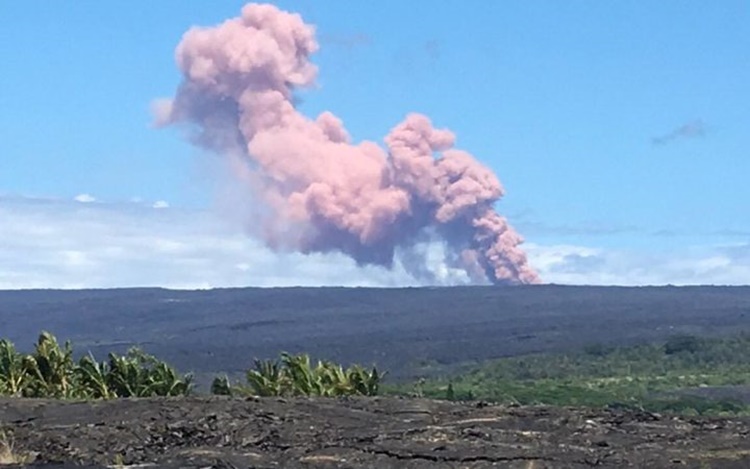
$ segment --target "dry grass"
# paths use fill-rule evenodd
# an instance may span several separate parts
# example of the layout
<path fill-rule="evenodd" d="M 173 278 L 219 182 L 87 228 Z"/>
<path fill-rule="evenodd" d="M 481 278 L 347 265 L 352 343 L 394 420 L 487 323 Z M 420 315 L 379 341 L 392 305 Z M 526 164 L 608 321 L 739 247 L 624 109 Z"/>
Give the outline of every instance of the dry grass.
<path fill-rule="evenodd" d="M 16 451 L 14 441 L 12 435 L 0 429 L 0 465 L 12 465 L 25 464 L 31 461 L 31 455 L 26 454 L 22 454 Z"/>

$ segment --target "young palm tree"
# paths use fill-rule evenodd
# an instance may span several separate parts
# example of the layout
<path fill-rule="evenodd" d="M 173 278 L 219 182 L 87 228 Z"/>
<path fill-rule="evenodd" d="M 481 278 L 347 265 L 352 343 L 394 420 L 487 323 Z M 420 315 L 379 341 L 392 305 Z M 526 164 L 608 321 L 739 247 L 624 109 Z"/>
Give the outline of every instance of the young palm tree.
<path fill-rule="evenodd" d="M 130 349 L 124 357 L 111 353 L 107 362 L 98 362 L 90 353 L 75 363 L 70 342 L 61 347 L 54 336 L 47 332 L 41 332 L 32 355 L 23 355 L 17 352 L 12 343 L 6 340 L 0 340 L 0 395 L 34 397 L 107 399 L 121 397 L 175 396 L 189 394 L 193 389 L 192 374 L 180 375 L 166 363 L 136 348 Z"/>
<path fill-rule="evenodd" d="M 149 388 L 149 374 L 146 365 L 147 358 L 146 354 L 136 348 L 132 348 L 123 357 L 113 353 L 109 353 L 109 372 L 107 376 L 107 382 L 109 389 L 119 397 L 146 397 L 150 395 Z"/>
<path fill-rule="evenodd" d="M 73 353 L 70 342 L 66 342 L 64 348 L 60 347 L 55 337 L 47 332 L 42 332 L 39 337 L 33 354 L 25 357 L 24 364 L 27 371 L 33 378 L 29 388 L 30 397 L 74 398 L 80 396 L 81 390 L 75 381 L 75 364 L 72 357 Z"/>
<path fill-rule="evenodd" d="M 282 371 L 279 362 L 268 360 L 255 360 L 255 369 L 248 370 L 246 374 L 246 379 L 252 393 L 258 396 L 280 396 L 286 393 L 288 379 Z"/>
<path fill-rule="evenodd" d="M 89 355 L 82 357 L 79 361 L 76 371 L 79 376 L 79 381 L 82 388 L 87 397 L 92 398 L 110 399 L 117 397 L 117 393 L 112 389 L 110 389 L 109 382 L 110 369 L 107 362 L 97 362 L 90 352 Z"/>
<path fill-rule="evenodd" d="M 294 356 L 287 353 L 282 353 L 281 358 L 283 369 L 289 380 L 290 390 L 293 395 L 312 396 L 318 396 L 323 395 L 323 387 L 320 379 L 320 375 L 312 368 L 309 355 L 303 354 Z"/>
<path fill-rule="evenodd" d="M 315 372 L 321 385 L 321 395 L 327 397 L 344 396 L 354 394 L 354 389 L 347 373 L 342 366 L 331 362 L 319 362 L 315 370 Z"/>
<path fill-rule="evenodd" d="M 323 396 L 328 397 L 354 395 L 377 395 L 383 375 L 374 368 L 369 372 L 357 364 L 346 370 L 340 365 L 326 361 L 319 361 L 313 367 L 309 355 L 304 354 L 298 355 L 282 353 L 280 362 L 255 360 L 255 369 L 247 371 L 248 389 L 232 388 L 227 382 L 214 380 L 215 394 L 231 394 L 233 390 L 242 393 L 246 392 L 259 396 Z"/>
<path fill-rule="evenodd" d="M 234 394 L 234 390 L 232 385 L 230 384 L 229 377 L 226 375 L 215 377 L 211 385 L 211 395 L 217 395 L 230 396 Z"/>
<path fill-rule="evenodd" d="M 30 377 L 24 365 L 24 359 L 23 355 L 17 352 L 12 342 L 4 339 L 0 341 L 0 395 L 5 395 L 15 397 L 21 397 L 26 391 L 30 381 Z"/>
<path fill-rule="evenodd" d="M 181 378 L 176 371 L 165 362 L 157 360 L 149 370 L 149 379 L 148 394 L 155 396 L 178 396 L 191 394 L 192 389 L 192 375 L 188 374 Z"/>
<path fill-rule="evenodd" d="M 353 394 L 357 394 L 367 396 L 376 396 L 379 392 L 379 386 L 386 373 L 379 373 L 377 368 L 373 367 L 371 371 L 368 371 L 359 365 L 354 365 L 347 370 L 348 379 L 353 388 Z"/>

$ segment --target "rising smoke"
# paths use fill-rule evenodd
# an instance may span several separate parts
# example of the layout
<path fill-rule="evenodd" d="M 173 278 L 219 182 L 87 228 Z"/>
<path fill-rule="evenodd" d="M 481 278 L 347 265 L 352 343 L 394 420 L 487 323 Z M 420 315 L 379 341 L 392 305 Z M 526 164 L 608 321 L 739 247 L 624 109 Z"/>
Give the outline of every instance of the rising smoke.
<path fill-rule="evenodd" d="M 309 58 L 318 48 L 313 27 L 304 23 L 299 15 L 285 12 L 272 5 L 249 4 L 243 8 L 240 16 L 215 27 L 189 29 L 176 49 L 176 60 L 184 78 L 174 98 L 156 102 L 154 108 L 158 125 L 189 124 L 193 142 L 225 156 L 265 210 L 249 223 L 268 246 L 276 250 L 291 249 L 305 253 L 341 251 L 360 263 L 392 267 L 396 255 L 411 274 L 427 280 L 432 277 L 417 246 L 427 241 L 440 241 L 445 247 L 445 264 L 463 270 L 471 281 L 478 283 L 517 284 L 540 281 L 520 248 L 522 239 L 492 207 L 503 195 L 503 189 L 495 175 L 466 152 L 453 148 L 455 137 L 449 130 L 435 129 L 426 115 L 410 114 L 385 137 L 387 151 L 373 142 L 352 143 L 340 119 L 326 111 L 313 120 L 294 109 L 294 90 L 312 85 L 318 70 Z"/>

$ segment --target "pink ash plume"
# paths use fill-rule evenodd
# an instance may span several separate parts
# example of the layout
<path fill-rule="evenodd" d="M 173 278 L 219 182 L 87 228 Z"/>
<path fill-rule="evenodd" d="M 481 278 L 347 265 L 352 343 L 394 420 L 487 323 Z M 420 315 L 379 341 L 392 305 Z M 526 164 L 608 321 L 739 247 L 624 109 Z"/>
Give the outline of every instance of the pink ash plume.
<path fill-rule="evenodd" d="M 385 137 L 387 150 L 372 142 L 352 143 L 340 119 L 327 111 L 313 120 L 299 113 L 294 106 L 294 90 L 312 85 L 318 70 L 309 57 L 318 49 L 313 27 L 304 23 L 299 15 L 285 12 L 271 5 L 248 4 L 239 16 L 214 27 L 189 29 L 176 49 L 176 60 L 184 78 L 174 99 L 157 101 L 153 107 L 159 125 L 187 123 L 194 129 L 193 142 L 227 156 L 265 209 L 253 228 L 271 249 L 293 249 L 304 253 L 340 251 L 361 263 L 392 267 L 397 251 L 410 261 L 403 264 L 413 274 L 428 275 L 421 256 L 409 254 L 418 241 L 439 239 L 446 245 L 448 266 L 463 269 L 472 281 L 505 284 L 537 283 L 539 279 L 519 247 L 523 240 L 492 207 L 503 196 L 503 188 L 495 175 L 466 152 L 453 148 L 455 137 L 450 131 L 434 128 L 426 116 L 411 113 Z"/>

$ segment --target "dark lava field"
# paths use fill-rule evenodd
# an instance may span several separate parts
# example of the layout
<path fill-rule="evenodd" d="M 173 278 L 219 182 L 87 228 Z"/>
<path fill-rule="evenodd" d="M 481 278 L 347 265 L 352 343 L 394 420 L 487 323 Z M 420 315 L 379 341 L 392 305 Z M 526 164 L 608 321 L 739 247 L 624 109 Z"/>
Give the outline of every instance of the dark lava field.
<path fill-rule="evenodd" d="M 122 399 L 86 403 L 21 399 L 0 399 L 0 418 L 13 438 L 15 455 L 29 467 L 52 469 L 127 467 L 167 469 L 272 469 L 332 468 L 365 469 L 481 469 L 486 468 L 555 469 L 599 467 L 622 468 L 740 469 L 750 467 L 750 428 L 746 419 L 677 418 L 644 412 L 570 409 L 537 407 L 508 407 L 393 398 L 329 399 L 248 399 L 193 397 L 165 399 Z"/>
<path fill-rule="evenodd" d="M 252 365 L 253 358 L 276 357 L 280 351 L 301 352 L 346 363 L 378 364 L 398 380 L 444 371 L 477 361 L 532 352 L 576 350 L 591 344 L 632 344 L 663 339 L 676 334 L 723 336 L 750 330 L 750 287 L 682 287 L 634 288 L 533 286 L 508 288 L 472 287 L 401 289 L 329 288 L 237 289 L 190 291 L 139 289 L 64 291 L 0 291 L 0 337 L 11 339 L 23 351 L 29 351 L 41 329 L 72 341 L 79 355 L 90 350 L 102 360 L 108 352 L 139 346 L 185 371 L 194 371 L 203 384 L 217 372 L 238 373 Z M 194 396 L 182 398 L 127 399 L 87 402 L 0 398 L 0 460 L 23 462 L 30 468 L 82 468 L 129 467 L 230 469 L 235 468 L 381 468 L 521 468 L 526 469 L 603 467 L 750 468 L 750 420 L 746 418 L 675 417 L 635 410 L 496 406 L 481 402 L 461 403 L 399 398 L 314 399 L 240 398 Z M 2 456 L 10 445 L 13 454 Z"/>
<path fill-rule="evenodd" d="M 178 291 L 159 289 L 128 289 L 61 291 L 48 290 L 0 291 L 0 336 L 11 340 L 23 351 L 29 351 L 41 329 L 54 333 L 60 340 L 71 339 L 78 354 L 91 350 L 101 360 L 110 351 L 122 352 L 135 344 L 176 366 L 181 371 L 194 371 L 203 384 L 214 372 L 238 373 L 252 365 L 253 358 L 272 358 L 281 351 L 310 353 L 314 357 L 349 363 L 376 364 L 389 372 L 390 379 L 411 378 L 421 374 L 447 370 L 469 362 L 533 352 L 574 350 L 590 344 L 634 344 L 686 333 L 704 336 L 732 335 L 750 329 L 750 287 L 588 287 L 549 286 L 374 289 L 370 288 L 257 288 Z"/>

